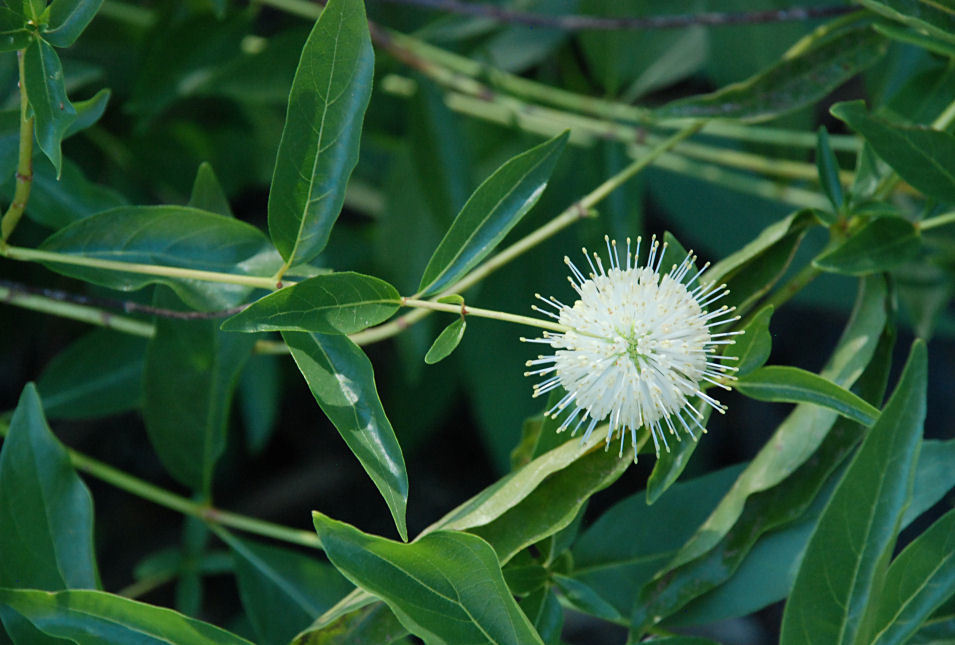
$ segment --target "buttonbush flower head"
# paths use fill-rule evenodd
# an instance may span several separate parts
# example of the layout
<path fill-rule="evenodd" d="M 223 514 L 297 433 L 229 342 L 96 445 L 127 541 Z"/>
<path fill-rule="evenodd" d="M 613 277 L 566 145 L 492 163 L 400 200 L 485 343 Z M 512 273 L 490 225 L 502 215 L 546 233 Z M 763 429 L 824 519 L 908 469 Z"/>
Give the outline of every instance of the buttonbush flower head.
<path fill-rule="evenodd" d="M 556 352 L 527 362 L 533 369 L 524 375 L 547 377 L 535 386 L 534 397 L 561 387 L 567 392 L 547 413 L 554 418 L 568 410 L 558 432 L 573 426 L 572 435 L 585 426 L 585 441 L 600 421 L 609 417 L 608 444 L 619 429 L 622 453 L 627 429 L 636 448 L 636 429 L 646 426 L 651 434 L 658 457 L 661 442 L 668 452 L 667 433 L 679 439 L 683 431 L 695 440 L 694 427 L 705 433 L 702 412 L 694 405 L 694 399 L 722 413 L 726 407 L 703 391 L 711 385 L 730 390 L 734 368 L 720 361 L 735 359 L 716 353 L 722 345 L 734 343 L 733 336 L 741 332 L 715 332 L 718 327 L 739 319 L 732 308 L 713 304 L 728 293 L 726 285 L 705 284 L 699 281 L 708 264 L 696 271 L 692 252 L 665 274 L 659 273 L 667 245 L 662 245 L 653 237 L 645 265 L 639 266 L 640 237 L 632 254 L 629 238 L 623 262 L 615 242 L 606 237 L 609 267 L 596 255 L 583 250 L 590 271 L 585 275 L 569 258 L 564 257 L 571 273 L 568 279 L 579 297 L 572 306 L 537 295 L 550 308 L 532 307 L 567 328 L 562 332 L 545 332 L 541 338 L 520 340 L 548 345 Z"/>

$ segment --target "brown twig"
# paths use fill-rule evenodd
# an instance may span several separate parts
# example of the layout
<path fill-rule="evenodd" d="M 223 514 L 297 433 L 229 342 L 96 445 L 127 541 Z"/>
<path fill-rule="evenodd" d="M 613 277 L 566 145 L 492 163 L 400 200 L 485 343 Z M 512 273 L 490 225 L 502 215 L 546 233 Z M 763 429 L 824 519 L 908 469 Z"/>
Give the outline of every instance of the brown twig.
<path fill-rule="evenodd" d="M 467 2 L 460 0 L 378 0 L 383 2 L 421 7 L 448 13 L 454 13 L 487 18 L 502 22 L 572 31 L 670 29 L 699 25 L 712 26 L 746 25 L 793 21 L 800 21 L 838 16 L 857 10 L 856 7 L 846 5 L 822 7 L 794 7 L 786 9 L 743 12 L 712 12 L 688 14 L 629 17 L 606 17 L 579 15 L 548 15 L 510 9 L 495 5 Z"/>
<path fill-rule="evenodd" d="M 140 313 L 164 318 L 188 320 L 205 319 L 215 319 L 230 316 L 243 310 L 249 305 L 242 305 L 228 309 L 206 312 L 173 310 L 160 308 L 142 304 L 136 302 L 105 298 L 98 298 L 52 289 L 33 287 L 19 283 L 4 280 L 0 280 L 0 286 L 16 293 L 38 295 L 52 300 L 94 307 L 118 310 L 128 313 Z"/>

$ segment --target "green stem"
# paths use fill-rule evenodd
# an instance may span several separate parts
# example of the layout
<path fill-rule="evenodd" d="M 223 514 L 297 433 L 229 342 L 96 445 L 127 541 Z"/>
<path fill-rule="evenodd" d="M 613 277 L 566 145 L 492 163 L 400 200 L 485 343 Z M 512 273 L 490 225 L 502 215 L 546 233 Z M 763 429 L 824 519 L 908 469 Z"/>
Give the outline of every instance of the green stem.
<path fill-rule="evenodd" d="M 917 228 L 922 231 L 929 230 L 938 227 L 944 226 L 955 222 L 955 211 L 953 211 L 928 218 L 916 223 Z"/>
<path fill-rule="evenodd" d="M 123 262 L 83 256 L 57 253 L 12 246 L 0 249 L 0 255 L 10 259 L 35 262 L 46 262 L 90 267 L 106 270 L 185 279 L 189 279 L 246 286 L 271 290 L 279 287 L 272 278 L 181 268 L 159 265 Z M 282 286 L 289 286 L 296 283 L 292 281 L 285 281 Z"/>
<path fill-rule="evenodd" d="M 237 529 L 250 533 L 313 548 L 322 548 L 315 532 L 295 529 L 262 520 L 226 511 L 207 505 L 199 503 L 161 488 L 71 449 L 67 449 L 71 464 L 77 469 L 136 496 L 177 512 L 212 523 Z M 9 431 L 9 425 L 0 420 L 0 436 L 5 437 Z"/>
<path fill-rule="evenodd" d="M 547 330 L 562 332 L 570 331 L 569 327 L 541 319 L 498 311 L 445 303 L 409 298 L 401 298 L 402 306 L 434 311 L 439 311 L 457 314 L 464 316 L 474 316 L 536 327 Z"/>
<path fill-rule="evenodd" d="M 24 50 L 17 51 L 20 93 L 20 116 L 18 164 L 16 172 L 16 184 L 13 199 L 8 209 L 0 222 L 0 246 L 4 246 L 16 227 L 23 214 L 31 192 L 33 174 L 32 165 L 34 130 L 34 120 L 30 113 L 29 101 L 25 83 L 24 58 Z"/>

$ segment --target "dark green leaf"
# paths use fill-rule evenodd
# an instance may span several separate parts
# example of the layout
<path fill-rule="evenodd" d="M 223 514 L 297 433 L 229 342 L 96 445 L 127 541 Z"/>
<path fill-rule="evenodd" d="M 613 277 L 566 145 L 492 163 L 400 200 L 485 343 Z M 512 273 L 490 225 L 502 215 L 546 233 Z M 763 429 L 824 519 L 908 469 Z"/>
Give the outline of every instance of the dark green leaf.
<path fill-rule="evenodd" d="M 29 46 L 33 39 L 31 31 L 25 28 L 25 22 L 24 18 L 6 7 L 0 7 L 0 52 L 9 52 L 24 49 Z"/>
<path fill-rule="evenodd" d="M 891 270 L 906 262 L 918 253 L 921 243 L 920 237 L 913 224 L 899 217 L 879 217 L 868 222 L 840 245 L 814 260 L 813 264 L 822 270 L 851 275 L 862 275 Z"/>
<path fill-rule="evenodd" d="M 671 442 L 667 450 L 661 451 L 658 457 L 647 483 L 647 495 L 646 500 L 648 504 L 653 504 L 669 487 L 675 483 L 687 465 L 698 444 L 698 440 L 691 437 L 683 437 L 675 442 Z M 712 410 L 708 405 L 702 411 L 701 425 L 705 427 Z M 699 404 L 693 404 L 699 409 Z"/>
<path fill-rule="evenodd" d="M 457 279 L 473 268 L 497 246 L 506 235 L 536 203 L 546 187 L 558 158 L 568 138 L 568 133 L 564 133 L 507 161 L 479 186 L 464 205 L 430 259 L 421 279 L 419 290 L 421 295 L 433 294 L 451 286 Z"/>
<path fill-rule="evenodd" d="M 737 376 L 744 376 L 761 367 L 769 358 L 772 347 L 772 337 L 769 331 L 769 324 L 774 308 L 770 305 L 758 311 L 742 329 L 744 333 L 736 338 L 736 342 L 731 352 L 739 358 L 736 364 L 738 368 Z"/>
<path fill-rule="evenodd" d="M 72 45 L 94 17 L 99 9 L 103 0 L 53 0 L 49 7 L 49 20 L 48 27 L 43 32 L 43 38 L 55 47 L 62 48 Z"/>
<path fill-rule="evenodd" d="M 656 119 L 690 118 L 721 118 L 759 121 L 773 118 L 822 99 L 834 89 L 877 61 L 886 51 L 886 40 L 867 25 L 858 25 L 840 32 L 807 51 L 791 52 L 773 67 L 747 80 L 733 84 L 711 94 L 673 101 L 654 111 Z"/>
<path fill-rule="evenodd" d="M 229 217 L 233 216 L 228 199 L 211 165 L 207 162 L 202 162 L 197 171 L 189 201 L 186 206 Z"/>
<path fill-rule="evenodd" d="M 933 612 L 940 605 L 955 592 L 955 511 L 949 511 L 915 540 L 894 560 L 886 573 L 884 583 L 876 605 L 870 608 L 872 619 L 867 641 L 875 645 L 900 644 L 905 642 Z"/>
<path fill-rule="evenodd" d="M 931 34 L 955 43 L 955 16 L 947 2 L 936 3 L 923 0 L 860 0 L 862 5 L 880 14 L 907 25 L 919 31 L 925 31 Z"/>
<path fill-rule="evenodd" d="M 891 554 L 907 500 L 912 488 L 912 471 L 920 444 L 925 411 L 927 360 L 924 343 L 916 341 L 897 387 L 876 423 L 870 430 L 829 502 L 807 547 L 783 619 L 781 643 L 854 643 L 865 608 L 878 591 L 886 563 Z"/>
<path fill-rule="evenodd" d="M 628 444 L 624 454 L 619 455 L 614 451 L 595 450 L 547 478 L 519 503 L 489 523 L 469 528 L 468 531 L 485 539 L 494 549 L 501 563 L 505 563 L 519 551 L 567 526 L 574 520 L 583 504 L 596 492 L 605 488 L 618 479 L 632 461 L 632 445 Z"/>
<path fill-rule="evenodd" d="M 455 320 L 443 330 L 435 340 L 425 356 L 424 361 L 428 364 L 434 364 L 442 360 L 451 354 L 458 345 L 463 337 L 466 326 L 466 320 L 462 317 Z"/>
<path fill-rule="evenodd" d="M 267 295 L 222 323 L 222 330 L 248 332 L 277 331 L 317 332 L 321 334 L 350 334 L 386 320 L 398 310 L 402 298 L 394 287 L 381 279 L 353 272 L 322 274 Z"/>
<path fill-rule="evenodd" d="M 820 183 L 831 203 L 835 212 L 839 211 L 844 201 L 844 195 L 839 175 L 840 167 L 830 145 L 828 132 L 824 126 L 820 126 L 817 133 L 816 164 Z"/>
<path fill-rule="evenodd" d="M 53 47 L 43 39 L 37 38 L 26 49 L 24 55 L 25 86 L 35 120 L 35 129 L 37 141 L 40 148 L 51 161 L 58 174 L 61 172 L 62 156 L 60 145 L 68 128 L 77 117 L 77 113 L 67 96 L 61 63 Z"/>
<path fill-rule="evenodd" d="M 51 418 L 77 419 L 104 416 L 137 408 L 142 402 L 142 376 L 146 339 L 107 330 L 96 330 L 82 337 L 50 361 L 38 380 L 37 387 L 41 393 L 46 414 Z"/>
<path fill-rule="evenodd" d="M 322 251 L 343 204 L 346 185 L 357 160 L 362 123 L 371 91 L 374 57 L 364 10 L 364 3 L 353 0 L 330 0 L 323 10 L 305 44 L 292 86 L 285 125 L 279 147 L 268 203 L 269 230 L 273 242 L 288 266 L 312 260 Z"/>
<path fill-rule="evenodd" d="M 955 136 L 945 132 L 922 126 L 912 126 L 894 122 L 868 114 L 863 101 L 850 101 L 836 104 L 830 108 L 830 112 L 864 137 L 878 155 L 896 171 L 901 178 L 926 195 L 944 202 L 955 203 Z"/>
<path fill-rule="evenodd" d="M 283 374 L 279 364 L 280 357 L 260 354 L 253 354 L 242 373 L 239 383 L 238 398 L 245 429 L 245 437 L 249 452 L 260 453 L 273 433 L 279 413 L 283 388 Z"/>
<path fill-rule="evenodd" d="M 512 594 L 519 597 L 525 596 L 543 587 L 548 581 L 548 570 L 527 550 L 520 552 L 503 567 L 502 572 L 506 583 Z"/>
<path fill-rule="evenodd" d="M 356 584 L 385 601 L 406 628 L 429 643 L 491 643 L 523 645 L 542 641 L 507 589 L 494 551 L 485 541 L 471 535 L 446 531 L 430 533 L 408 545 L 365 534 L 348 525 L 314 512 L 313 519 L 324 549 L 334 565 Z"/>
<path fill-rule="evenodd" d="M 143 415 L 151 442 L 167 470 L 180 482 L 200 493 L 209 493 L 215 463 L 225 447 L 226 427 L 232 396 L 241 368 L 251 353 L 254 337 L 220 332 L 217 320 L 179 320 L 159 317 L 156 321 L 156 333 L 147 347 L 143 380 L 144 386 Z M 155 302 L 157 307 L 174 308 L 179 301 L 166 291 L 158 291 Z"/>
<path fill-rule="evenodd" d="M 372 365 L 361 349 L 345 336 L 298 332 L 283 332 L 283 336 L 316 401 L 334 425 L 380 491 L 386 502 L 402 539 L 408 539 L 405 516 L 408 491 L 408 480 L 401 448 L 382 407 L 376 389 Z"/>
<path fill-rule="evenodd" d="M 67 452 L 48 428 L 35 386 L 31 383 L 26 386 L 10 423 L 10 429 L 0 452 L 0 551 L 6 555 L 0 559 L 0 587 L 28 587 L 51 590 L 67 588 L 98 588 L 99 584 L 93 545 L 93 502 L 88 490 L 73 469 Z"/>
<path fill-rule="evenodd" d="M 880 411 L 856 395 L 825 378 L 808 371 L 789 366 L 765 366 L 737 380 L 735 387 L 745 395 L 755 399 L 764 401 L 798 403 L 810 403 L 829 408 L 848 418 L 867 426 L 871 425 L 878 417 Z"/>
<path fill-rule="evenodd" d="M 37 223 L 56 230 L 97 213 L 125 205 L 126 201 L 119 193 L 90 181 L 85 177 L 79 167 L 68 159 L 64 159 L 61 175 L 58 180 L 55 170 L 46 158 L 37 156 L 34 161 L 33 187 L 26 211 L 28 217 Z M 15 181 L 12 175 L 10 180 L 4 187 L 6 195 L 12 198 L 15 188 Z"/>
<path fill-rule="evenodd" d="M 186 207 L 174 206 L 131 206 L 116 208 L 78 221 L 58 231 L 40 246 L 44 251 L 123 262 L 151 264 L 190 269 L 233 273 L 239 275 L 264 275 L 278 267 L 264 235 L 256 228 L 231 218 Z M 234 306 L 245 299 L 252 290 L 248 287 L 173 277 L 141 274 L 49 262 L 47 266 L 60 273 L 114 289 L 135 290 L 154 283 L 166 284 L 174 289 L 187 304 L 197 309 L 220 309 Z"/>
<path fill-rule="evenodd" d="M 235 561 L 235 572 L 243 605 L 258 637 L 258 643 L 272 645 L 285 645 L 298 633 L 350 591 L 352 586 L 330 565 L 289 550 L 248 542 L 221 531 L 217 535 L 229 545 Z"/>
<path fill-rule="evenodd" d="M 520 607 L 533 625 L 546 645 L 558 645 L 564 621 L 563 610 L 555 593 L 549 586 L 544 586 L 520 601 Z"/>
<path fill-rule="evenodd" d="M 380 602 L 375 603 L 341 615 L 326 625 L 306 629 L 292 641 L 292 645 L 350 645 L 360 643 L 387 645 L 394 642 L 408 634 L 408 630 L 404 628 L 387 606 Z"/>
<path fill-rule="evenodd" d="M 0 589 L 0 605 L 4 604 L 25 617 L 46 634 L 70 640 L 80 645 L 127 645 L 131 643 L 146 645 L 161 645 L 171 643 L 178 645 L 251 645 L 248 641 L 215 626 L 185 616 L 174 611 L 99 591 L 72 590 L 55 593 L 33 590 Z"/>
<path fill-rule="evenodd" d="M 780 426 L 741 475 L 739 480 L 693 537 L 681 550 L 670 566 L 676 566 L 694 559 L 707 552 L 733 527 L 743 510 L 747 498 L 754 493 L 769 489 L 785 479 L 812 455 L 826 436 L 837 417 L 837 413 L 811 404 L 801 404 L 795 409 Z M 856 381 L 874 353 L 886 320 L 885 298 L 887 289 L 881 277 L 870 277 L 862 282 L 853 314 L 827 366 L 820 375 L 848 389 Z"/>

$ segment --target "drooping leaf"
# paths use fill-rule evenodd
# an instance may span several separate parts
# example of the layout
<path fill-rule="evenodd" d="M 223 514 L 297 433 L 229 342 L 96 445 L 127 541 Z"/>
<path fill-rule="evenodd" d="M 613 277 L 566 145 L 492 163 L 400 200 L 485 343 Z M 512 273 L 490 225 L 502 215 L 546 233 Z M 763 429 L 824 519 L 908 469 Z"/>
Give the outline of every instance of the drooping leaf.
<path fill-rule="evenodd" d="M 673 101 L 653 111 L 657 119 L 689 118 L 720 118 L 759 121 L 773 118 L 822 99 L 834 89 L 877 61 L 886 51 L 886 40 L 865 24 L 845 29 L 806 51 L 790 52 L 775 66 L 747 80 L 727 86 L 710 94 Z"/>
<path fill-rule="evenodd" d="M 384 321 L 398 310 L 401 300 L 400 294 L 392 285 L 378 278 L 353 272 L 339 272 L 319 275 L 265 296 L 222 323 L 222 330 L 247 332 L 279 331 L 317 332 L 323 334 L 350 334 Z"/>
<path fill-rule="evenodd" d="M 229 201 L 211 165 L 207 162 L 202 162 L 198 169 L 187 206 L 229 217 L 233 216 Z"/>
<path fill-rule="evenodd" d="M 458 345 L 463 337 L 466 326 L 466 320 L 462 317 L 455 320 L 443 330 L 435 340 L 425 356 L 424 361 L 429 365 L 439 362 L 451 354 Z"/>
<path fill-rule="evenodd" d="M 568 138 L 568 133 L 564 133 L 507 161 L 477 188 L 462 208 L 430 259 L 420 281 L 419 290 L 421 295 L 434 294 L 448 287 L 475 266 L 495 248 L 506 235 L 536 203 L 546 187 L 558 158 Z"/>
<path fill-rule="evenodd" d="M 93 504 L 89 491 L 74 471 L 66 451 L 50 430 L 46 422 L 36 387 L 31 383 L 25 387 L 10 424 L 10 429 L 0 452 L 0 550 L 4 555 L 0 560 L 0 587 L 27 587 L 50 590 L 99 587 L 93 540 Z"/>
<path fill-rule="evenodd" d="M 887 645 L 891 643 L 904 643 L 932 613 L 936 608 L 955 593 L 955 511 L 949 511 L 910 544 L 894 560 L 886 573 L 884 583 L 876 604 L 869 608 L 871 619 L 868 640 L 875 645 Z"/>
<path fill-rule="evenodd" d="M 927 358 L 924 344 L 917 340 L 895 391 L 859 449 L 823 513 L 808 545 L 783 617 L 781 643 L 855 643 L 867 603 L 878 597 L 884 570 L 892 551 L 912 484 L 912 471 L 919 449 L 925 412 Z"/>
<path fill-rule="evenodd" d="M 225 446 L 226 428 L 233 393 L 241 368 L 251 353 L 254 337 L 220 332 L 217 320 L 181 320 L 159 317 L 156 321 L 156 333 L 147 346 L 143 380 L 144 386 L 143 416 L 151 442 L 165 467 L 178 481 L 200 493 L 209 493 L 214 467 Z M 173 308 L 178 305 L 178 299 L 165 290 L 157 292 L 155 303 L 158 308 Z"/>
<path fill-rule="evenodd" d="M 920 236 L 912 223 L 899 217 L 878 217 L 868 222 L 840 245 L 814 260 L 813 264 L 822 270 L 851 275 L 863 275 L 891 270 L 912 259 L 918 252 L 921 245 Z"/>
<path fill-rule="evenodd" d="M 293 551 L 242 540 L 224 531 L 217 531 L 218 535 L 229 545 L 235 562 L 236 576 L 243 605 L 258 637 L 258 642 L 267 645 L 285 645 L 299 632 L 351 590 L 352 586 L 330 565 Z"/>
<path fill-rule="evenodd" d="M 894 122 L 869 114 L 863 101 L 837 103 L 829 109 L 832 114 L 845 122 L 854 130 L 863 136 L 881 158 L 887 163 L 907 182 L 928 196 L 950 204 L 955 202 L 955 136 L 945 132 L 922 126 L 913 126 Z"/>
<path fill-rule="evenodd" d="M 252 226 L 229 217 L 181 206 L 127 206 L 113 209 L 76 222 L 55 233 L 40 246 L 42 250 L 73 256 L 88 257 L 111 261 L 147 264 L 246 275 L 267 275 L 276 268 L 274 252 L 270 253 L 268 241 L 260 231 Z M 96 267 L 47 262 L 48 267 L 60 273 L 114 289 L 134 291 L 154 282 L 171 286 L 189 306 L 204 310 L 229 308 L 244 300 L 251 291 L 250 287 L 168 276 L 100 269 Z"/>
<path fill-rule="evenodd" d="M 788 366 L 765 366 L 739 379 L 734 387 L 745 395 L 758 400 L 775 402 L 810 403 L 829 408 L 848 418 L 867 426 L 871 425 L 879 415 L 878 409 L 869 404 L 858 396 L 823 377 L 799 368 Z"/>
<path fill-rule="evenodd" d="M 172 610 L 132 600 L 100 591 L 71 590 L 52 593 L 36 590 L 0 589 L 0 605 L 6 605 L 26 618 L 47 635 L 71 640 L 79 645 L 126 645 L 132 642 L 153 645 L 173 642 L 179 645 L 207 645 L 212 642 L 221 645 L 251 645 L 247 640 L 210 624 L 190 618 Z"/>
<path fill-rule="evenodd" d="M 288 266 L 312 260 L 322 251 L 343 204 L 346 184 L 357 161 L 362 124 L 371 91 L 374 58 L 363 3 L 356 0 L 331 0 L 324 8 L 305 44 L 292 86 L 285 125 L 280 143 L 269 196 L 268 211 L 269 230 L 273 242 Z"/>
<path fill-rule="evenodd" d="M 377 392 L 371 363 L 358 346 L 345 336 L 298 332 L 283 332 L 283 337 L 318 404 L 346 442 L 383 496 L 393 517 L 400 536 L 407 540 L 406 515 L 408 481 L 403 455 L 393 429 L 381 405 Z"/>
<path fill-rule="evenodd" d="M 447 531 L 436 531 L 407 545 L 365 534 L 350 526 L 315 512 L 313 517 L 322 545 L 333 564 L 353 582 L 383 600 L 407 629 L 430 643 L 492 643 L 522 645 L 542 642 L 532 625 L 517 605 L 506 586 L 494 550 L 477 536 Z"/>
<path fill-rule="evenodd" d="M 38 379 L 37 387 L 42 397 L 46 414 L 51 418 L 79 419 L 110 415 L 138 407 L 142 401 L 142 375 L 147 339 L 107 330 L 96 330 L 82 337 L 52 359 Z"/>
<path fill-rule="evenodd" d="M 63 48 L 72 45 L 91 21 L 99 9 L 103 0 L 53 0 L 48 9 L 49 13 L 49 21 L 48 26 L 43 32 L 43 38 L 55 47 Z"/>
<path fill-rule="evenodd" d="M 59 175 L 62 164 L 61 142 L 67 130 L 77 116 L 76 110 L 67 97 L 62 66 L 58 56 L 52 46 L 42 38 L 35 38 L 26 49 L 24 54 L 25 86 L 34 115 L 37 144 L 50 160 Z"/>
<path fill-rule="evenodd" d="M 763 308 L 757 312 L 746 326 L 741 329 L 745 332 L 736 338 L 736 342 L 731 353 L 739 358 L 735 365 L 738 367 L 737 376 L 742 377 L 763 366 L 770 356 L 772 345 L 772 337 L 769 331 L 770 319 L 773 313 L 772 305 Z"/>

